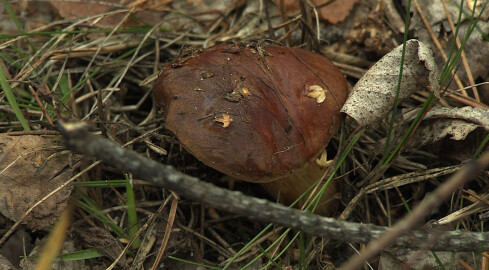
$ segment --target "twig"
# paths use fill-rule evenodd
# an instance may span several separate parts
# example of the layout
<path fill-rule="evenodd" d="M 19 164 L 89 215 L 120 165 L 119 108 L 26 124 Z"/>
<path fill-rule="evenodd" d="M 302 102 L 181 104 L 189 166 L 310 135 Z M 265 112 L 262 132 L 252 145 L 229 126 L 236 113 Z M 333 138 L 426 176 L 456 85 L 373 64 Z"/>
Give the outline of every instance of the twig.
<path fill-rule="evenodd" d="M 172 195 L 173 197 L 170 211 L 166 228 L 164 237 L 163 238 L 162 243 L 159 249 L 154 263 L 151 269 L 154 270 L 158 268 L 161 260 L 166 249 L 171 233 L 176 214 L 176 212 L 178 205 L 178 201 L 179 199 L 177 195 L 173 194 Z"/>
<path fill-rule="evenodd" d="M 46 109 L 43 104 L 38 95 L 35 91 L 31 85 L 28 86 L 28 87 L 31 93 L 34 97 L 40 108 L 43 114 L 43 115 L 51 126 L 53 126 L 54 125 L 51 119 L 51 118 L 47 112 Z"/>
<path fill-rule="evenodd" d="M 8 231 L 0 238 L 0 248 L 4 243 L 12 234 L 24 221 L 25 218 L 36 208 L 52 196 L 87 172 L 101 163 L 101 161 L 96 161 L 75 175 L 57 188 L 46 195 L 41 199 L 34 204 L 18 219 L 14 225 L 10 227 Z M 124 146 L 128 146 L 149 135 L 162 128 L 158 127 L 143 134 L 124 144 Z"/>
<path fill-rule="evenodd" d="M 78 123 L 59 123 L 60 130 L 64 137 L 66 143 L 71 150 L 95 157 L 117 168 L 134 174 L 135 176 L 170 190 L 188 199 L 201 202 L 218 209 L 246 216 L 250 218 L 272 223 L 294 229 L 301 230 L 314 235 L 342 241 L 366 243 L 378 238 L 389 229 L 385 227 L 369 224 L 361 224 L 322 217 L 278 204 L 265 200 L 247 196 L 237 191 L 230 191 L 181 173 L 171 166 L 161 164 L 153 160 L 148 159 L 133 151 L 123 148 L 111 141 L 89 133 L 85 125 Z M 472 251 L 489 250 L 489 233 L 483 233 L 454 231 L 446 232 L 439 236 L 441 231 L 414 231 L 404 236 L 400 236 L 392 240 L 391 245 L 401 248 L 414 248 L 426 245 L 426 240 L 433 235 L 438 235 L 438 241 L 429 247 L 433 251 Z M 462 173 L 465 178 L 471 178 L 487 163 L 479 162 L 472 162 Z M 489 161 L 489 153 L 481 159 Z M 442 187 L 444 194 L 448 189 Z M 440 193 L 435 191 L 436 197 Z"/>
<path fill-rule="evenodd" d="M 378 239 L 370 243 L 363 252 L 353 258 L 345 265 L 340 269 L 358 269 L 363 263 L 365 261 L 379 253 L 383 249 L 396 241 L 404 234 L 416 228 L 425 217 L 434 209 L 435 209 L 456 190 L 461 187 L 470 180 L 481 170 L 489 166 L 489 152 L 487 152 L 478 160 L 468 162 L 463 169 L 458 172 L 437 188 L 434 192 L 430 194 L 408 215 L 399 221 L 390 229 Z M 473 244 L 477 246 L 476 250 L 483 251 L 478 244 L 474 242 Z M 425 242 L 430 238 L 428 237 Z"/>

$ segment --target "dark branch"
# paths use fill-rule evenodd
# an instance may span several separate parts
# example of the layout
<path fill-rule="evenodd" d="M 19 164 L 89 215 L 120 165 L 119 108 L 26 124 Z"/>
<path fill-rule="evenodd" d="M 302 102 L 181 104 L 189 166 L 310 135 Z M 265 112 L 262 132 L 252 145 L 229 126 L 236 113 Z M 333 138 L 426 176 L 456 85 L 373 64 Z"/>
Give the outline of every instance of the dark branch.
<path fill-rule="evenodd" d="M 239 192 L 226 190 L 184 174 L 171 167 L 146 158 L 135 152 L 124 148 L 104 138 L 90 134 L 84 124 L 77 123 L 73 124 L 59 123 L 60 129 L 70 150 L 95 157 L 121 170 L 133 173 L 135 176 L 167 189 L 171 190 L 188 199 L 201 202 L 218 209 L 242 215 L 254 219 L 304 231 L 319 236 L 342 241 L 366 243 L 378 238 L 389 228 L 368 224 L 361 224 L 322 217 L 261 199 L 247 196 Z M 455 231 L 444 232 L 440 236 L 440 231 L 430 231 L 414 231 L 404 236 L 398 237 L 392 245 L 401 248 L 414 248 L 425 247 L 431 237 L 437 237 L 437 241 L 429 249 L 436 251 L 478 251 L 489 250 L 489 233 L 482 233 Z"/>

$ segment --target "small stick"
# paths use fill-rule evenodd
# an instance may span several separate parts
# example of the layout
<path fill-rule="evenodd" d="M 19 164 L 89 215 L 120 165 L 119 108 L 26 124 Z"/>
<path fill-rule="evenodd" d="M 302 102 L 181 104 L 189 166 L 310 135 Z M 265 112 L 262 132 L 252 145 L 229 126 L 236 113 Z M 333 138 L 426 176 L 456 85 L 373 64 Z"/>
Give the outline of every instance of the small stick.
<path fill-rule="evenodd" d="M 51 118 L 47 112 L 39 97 L 31 85 L 29 85 L 29 89 L 31 93 L 34 97 L 40 108 L 43 114 L 50 125 L 52 126 L 54 125 L 51 119 Z"/>
<path fill-rule="evenodd" d="M 358 255 L 354 257 L 340 269 L 355 269 L 360 268 L 364 261 L 370 259 L 392 243 L 398 240 L 403 235 L 419 226 L 421 222 L 430 212 L 430 210 L 435 209 L 455 191 L 471 180 L 479 171 L 489 166 L 489 151 L 480 157 L 480 159 L 467 162 L 463 169 L 459 171 L 442 184 L 432 193 L 427 196 L 421 202 L 411 213 L 400 220 L 391 228 L 383 233 L 381 237 L 373 241 Z M 486 250 L 477 248 L 478 251 Z M 427 241 L 429 237 L 424 240 Z M 477 246 L 479 244 L 473 243 Z"/>
<path fill-rule="evenodd" d="M 347 242 L 357 242 L 366 243 L 378 238 L 384 233 L 393 230 L 385 227 L 369 224 L 362 224 L 338 220 L 319 216 L 288 207 L 262 199 L 246 196 L 240 192 L 227 190 L 184 174 L 178 171 L 171 166 L 161 164 L 153 160 L 148 159 L 135 152 L 121 147 L 115 143 L 96 135 L 90 134 L 84 124 L 59 122 L 60 131 L 65 138 L 65 142 L 71 150 L 95 157 L 121 170 L 133 173 L 137 177 L 173 191 L 178 194 L 191 200 L 198 201 L 221 210 L 234 213 L 265 222 L 269 222 L 309 233 L 314 235 Z M 396 238 L 390 238 L 386 245 L 377 246 L 384 248 L 388 245 L 403 248 L 415 248 L 425 246 L 426 240 L 434 235 L 438 237 L 436 242 L 428 247 L 434 251 L 474 251 L 489 250 L 489 233 L 484 233 L 456 231 L 442 232 L 438 230 L 419 230 L 404 234 L 396 234 Z M 460 185 L 472 178 L 482 169 L 489 164 L 489 152 L 480 158 L 480 160 L 468 163 L 468 166 L 446 182 L 449 186 L 444 184 L 421 204 L 430 207 L 436 207 L 437 203 L 441 203 L 446 194 L 454 190 L 454 183 Z M 418 221 L 422 219 L 418 213 L 407 221 Z M 426 211 L 428 214 L 432 208 L 418 208 L 412 212 Z M 402 232 L 406 232 L 415 226 L 401 226 Z"/>

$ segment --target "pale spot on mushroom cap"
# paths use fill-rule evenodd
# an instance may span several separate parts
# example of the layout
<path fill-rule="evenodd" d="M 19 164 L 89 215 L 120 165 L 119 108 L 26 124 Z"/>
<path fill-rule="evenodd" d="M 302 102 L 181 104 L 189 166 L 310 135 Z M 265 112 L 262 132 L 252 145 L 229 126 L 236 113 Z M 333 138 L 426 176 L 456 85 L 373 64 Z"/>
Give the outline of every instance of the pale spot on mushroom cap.
<path fill-rule="evenodd" d="M 311 91 L 306 95 L 311 98 L 315 98 L 317 103 L 323 103 L 326 98 L 326 92 L 324 88 L 319 85 L 312 85 L 309 87 L 309 91 Z"/>
<path fill-rule="evenodd" d="M 222 123 L 222 127 L 225 128 L 226 128 L 230 125 L 233 120 L 229 115 L 230 114 L 223 113 L 221 117 L 215 119 L 215 122 L 219 122 Z"/>

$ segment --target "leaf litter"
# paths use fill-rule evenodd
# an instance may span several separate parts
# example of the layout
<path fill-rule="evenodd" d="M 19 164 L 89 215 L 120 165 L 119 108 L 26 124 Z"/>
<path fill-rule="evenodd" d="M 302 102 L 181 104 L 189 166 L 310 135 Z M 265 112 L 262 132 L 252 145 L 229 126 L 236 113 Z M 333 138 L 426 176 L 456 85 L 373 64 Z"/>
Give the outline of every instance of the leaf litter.
<path fill-rule="evenodd" d="M 399 76 L 402 50 L 402 46 L 398 46 L 372 66 L 367 72 L 354 86 L 352 92 L 344 106 L 342 111 L 363 125 L 374 125 L 382 122 L 385 117 L 390 111 L 394 104 Z M 399 100 L 400 102 L 409 97 L 416 91 L 427 89 L 439 89 L 438 81 L 440 76 L 431 51 L 425 44 L 416 40 L 409 40 L 406 44 L 406 48 L 401 85 L 399 89 Z"/>
<path fill-rule="evenodd" d="M 113 8 L 101 10 L 98 6 L 82 2 L 78 9 L 96 12 L 84 15 L 107 13 L 82 23 L 61 6 L 51 5 L 52 14 L 34 23 L 26 19 L 26 32 L 38 27 L 53 30 L 59 25 L 73 24 L 65 30 L 103 30 L 102 33 L 84 33 L 67 37 L 60 33 L 52 36 L 68 42 L 59 43 L 48 49 L 42 47 L 41 53 L 60 57 L 49 61 L 39 56 L 34 56 L 26 66 L 41 67 L 47 73 L 37 77 L 32 69 L 16 68 L 14 63 L 6 63 L 13 80 L 23 78 L 20 89 L 47 83 L 47 89 L 53 93 L 51 100 L 42 101 L 54 119 L 62 115 L 75 119 L 83 117 L 98 124 L 94 130 L 120 143 L 130 142 L 136 151 L 205 180 L 253 195 L 264 196 L 255 187 L 238 182 L 224 182 L 218 173 L 208 169 L 182 150 L 171 133 L 147 133 L 163 124 L 150 99 L 145 99 L 160 68 L 174 57 L 182 55 L 188 47 L 202 48 L 224 41 L 244 41 L 273 38 L 290 45 L 311 46 L 303 37 L 312 32 L 300 26 L 305 23 L 298 18 L 300 11 L 286 15 L 285 20 L 275 4 L 264 6 L 258 1 L 229 1 L 223 6 L 223 1 L 143 1 L 136 7 L 150 13 L 132 12 L 131 19 L 119 24 L 127 15 L 128 2 L 106 3 Z M 385 141 L 386 128 L 384 124 L 390 118 L 400 61 L 399 48 L 392 52 L 368 71 L 368 77 L 356 81 L 364 72 L 369 63 L 375 62 L 402 41 L 397 28 L 392 29 L 382 18 L 397 14 L 383 5 L 371 0 L 355 4 L 342 23 L 338 17 L 335 25 L 320 24 L 322 49 L 337 51 L 350 56 L 350 60 L 339 57 L 337 63 L 345 73 L 354 87 L 351 102 L 359 107 L 345 109 L 350 115 L 346 121 L 354 119 L 368 128 L 344 165 L 346 169 L 340 175 L 345 184 L 340 195 L 346 203 L 368 184 L 368 176 L 374 169 Z M 471 144 L 471 134 L 487 129 L 487 114 L 485 110 L 464 107 L 472 96 L 454 99 L 463 94 L 459 86 L 450 85 L 446 93 L 438 93 L 439 100 L 421 123 L 411 139 L 411 144 L 382 176 L 386 179 L 406 178 L 398 182 L 394 179 L 389 188 L 370 192 L 361 207 L 354 208 L 350 220 L 386 225 L 406 214 L 402 200 L 414 206 L 445 178 L 440 171 L 417 181 L 412 175 L 460 164 L 435 151 L 436 144 L 449 138 L 462 147 Z M 215 219 L 209 214 L 214 210 L 183 200 L 179 205 L 175 228 L 170 237 L 169 255 L 218 266 L 229 260 L 229 246 L 238 249 L 259 231 L 263 224 L 223 213 Z M 395 126 L 396 138 L 405 129 L 430 91 L 439 91 L 437 71 L 432 62 L 441 69 L 443 63 L 442 56 L 418 20 L 419 14 L 413 6 L 413 36 L 420 40 L 409 42 L 400 96 L 401 112 Z M 348 245 L 314 239 L 314 255 L 308 265 L 320 268 L 345 261 L 353 251 Z M 88 192 L 110 217 L 124 226 L 124 215 L 121 189 L 109 186 L 105 189 L 88 188 Z M 467 57 L 476 82 L 488 81 L 485 56 L 488 51 L 482 35 L 474 32 L 468 43 Z M 146 216 L 140 222 L 151 227 L 165 228 L 165 220 L 147 224 L 146 219 L 169 193 L 145 184 L 139 186 L 137 205 Z M 134 61 L 116 58 L 138 46 L 146 33 L 122 33 L 131 27 L 159 23 L 163 24 L 149 38 L 149 46 L 141 49 Z M 34 213 L 26 219 L 29 230 L 36 228 L 42 230 L 50 226 L 71 192 L 62 190 L 59 200 L 49 212 L 40 211 L 47 218 L 36 223 Z M 440 221 L 462 205 L 468 207 L 482 204 L 474 195 L 467 201 L 455 193 L 453 203 L 447 202 L 429 217 Z M 444 50 L 448 50 L 453 34 L 443 12 L 431 12 L 437 19 L 429 19 L 430 25 L 440 37 L 446 37 Z M 80 180 L 120 179 L 121 174 L 107 166 L 99 165 L 98 169 L 90 169 Z M 51 153 L 41 159 L 55 160 L 59 165 L 50 165 L 46 172 L 48 180 L 68 166 L 68 158 L 58 160 Z M 276 262 L 285 268 L 296 264 L 300 249 L 294 247 Z M 481 178 L 464 188 L 478 191 L 479 198 L 486 198 L 487 178 Z M 147 235 L 149 240 L 143 246 L 147 252 L 157 249 L 164 231 Z M 45 129 L 43 114 L 28 108 L 25 113 L 37 119 L 30 124 L 39 130 Z M 478 230 L 481 222 L 470 210 L 463 221 L 467 229 Z M 260 255 L 260 247 L 252 246 L 236 261 L 249 262 Z M 89 217 L 77 217 L 76 222 L 82 226 L 98 228 L 105 225 Z M 26 193 L 58 185 L 61 181 L 56 184 L 45 182 L 43 188 L 37 185 L 11 188 Z M 61 77 L 72 86 L 84 82 L 71 93 L 60 93 Z M 2 40 L 2 51 L 19 59 L 11 41 Z M 29 14 L 23 18 L 37 18 L 39 6 L 23 10 L 18 6 L 18 14 Z M 14 220 L 23 214 L 22 210 L 12 211 L 16 206 L 10 205 L 3 215 Z M 40 168 L 19 159 L 22 170 L 40 173 Z M 33 177 L 26 177 L 26 171 L 9 177 L 32 185 Z M 260 243 L 271 243 L 281 235 L 271 233 L 261 238 Z M 15 121 L 12 112 L 5 107 L 0 108 L 9 120 Z M 338 36 L 324 34 L 323 29 L 340 29 Z M 14 126 L 1 123 L 0 128 L 6 131 L 19 130 Z M 340 141 L 336 138 L 327 150 L 334 153 Z M 270 14 L 273 31 L 269 31 L 265 6 Z M 104 266 L 113 259 L 106 259 L 90 261 Z M 164 265 L 177 265 L 176 261 L 165 256 Z M 76 57 L 71 57 L 70 52 L 90 48 Z M 469 86 L 468 77 L 461 73 L 463 87 Z M 358 126 L 350 121 L 345 130 L 351 131 Z M 70 96 L 63 104 L 57 103 L 57 97 Z M 254 265 L 261 268 L 268 260 L 257 260 Z M 20 37 L 16 45 L 25 46 L 26 37 Z M 463 24 L 458 36 L 464 36 L 467 20 Z M 421 7 L 429 11 L 431 6 L 420 0 Z M 45 36 L 37 36 L 31 40 L 45 42 Z M 448 6 L 454 19 L 459 11 Z M 63 24 L 49 24 L 63 16 Z M 479 25 L 486 32 L 487 17 Z M 109 95 L 107 89 L 113 89 L 117 80 L 117 91 Z M 423 53 L 428 46 L 435 54 Z M 12 26 L 8 32 L 16 32 L 18 28 Z M 38 149 L 34 142 L 29 149 Z M 24 134 L 18 140 L 28 140 Z M 123 73 L 126 65 L 133 66 Z M 82 170 L 87 164 L 78 163 Z M 107 14 L 120 12 L 123 16 Z M 309 27 L 316 29 L 314 21 Z M 286 235 L 285 243 L 292 238 Z M 481 105 L 488 101 L 481 98 Z M 75 243 L 77 251 L 82 247 Z"/>
<path fill-rule="evenodd" d="M 55 223 L 60 214 L 66 206 L 69 197 L 73 188 L 72 184 L 67 186 L 60 191 L 43 202 L 24 218 L 24 214 L 33 205 L 69 179 L 73 175 L 70 166 L 69 151 L 60 152 L 62 145 L 58 138 L 45 138 L 37 136 L 9 136 L 5 134 L 0 134 L 0 180 L 0 195 L 3 199 L 0 204 L 0 212 L 5 216 L 14 221 L 18 221 L 23 217 L 22 223 L 26 224 L 28 228 L 35 231 L 48 228 Z"/>

